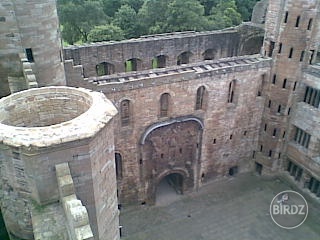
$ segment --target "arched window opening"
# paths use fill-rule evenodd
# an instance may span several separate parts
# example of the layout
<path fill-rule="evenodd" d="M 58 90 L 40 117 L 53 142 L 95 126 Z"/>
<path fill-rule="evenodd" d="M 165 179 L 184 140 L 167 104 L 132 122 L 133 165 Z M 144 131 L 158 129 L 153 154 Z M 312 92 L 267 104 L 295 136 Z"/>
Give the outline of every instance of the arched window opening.
<path fill-rule="evenodd" d="M 184 52 L 179 55 L 177 59 L 177 65 L 186 64 L 188 64 L 190 62 L 190 58 L 192 55 L 192 53 L 188 51 L 189 52 Z"/>
<path fill-rule="evenodd" d="M 155 68 L 165 68 L 166 66 L 167 56 L 163 55 L 160 55 L 152 59 L 152 66 L 153 70 Z"/>
<path fill-rule="evenodd" d="M 130 123 L 130 101 L 128 100 L 123 100 L 120 105 L 121 122 L 121 125 L 124 126 L 128 126 Z"/>
<path fill-rule="evenodd" d="M 232 103 L 234 102 L 234 98 L 235 84 L 235 80 L 232 80 L 229 85 L 228 98 L 228 103 Z"/>
<path fill-rule="evenodd" d="M 215 59 L 216 51 L 217 50 L 211 49 L 207 49 L 203 54 L 203 59 L 206 60 L 213 60 Z"/>
<path fill-rule="evenodd" d="M 115 153 L 115 160 L 116 174 L 117 180 L 123 179 L 122 178 L 122 157 L 120 153 Z"/>
<path fill-rule="evenodd" d="M 141 69 L 142 60 L 141 62 L 141 60 L 136 58 L 134 58 L 127 60 L 125 63 L 125 71 L 128 72 L 133 71 L 137 71 Z"/>
<path fill-rule="evenodd" d="M 167 117 L 169 113 L 170 95 L 167 93 L 165 93 L 161 95 L 160 100 L 160 117 Z"/>
<path fill-rule="evenodd" d="M 110 75 L 115 73 L 115 69 L 114 65 L 107 62 L 103 62 L 96 65 L 96 70 L 97 76 Z"/>
<path fill-rule="evenodd" d="M 203 109 L 204 105 L 205 88 L 204 86 L 203 86 L 202 86 L 198 88 L 196 98 L 196 104 L 195 108 L 196 110 Z"/>

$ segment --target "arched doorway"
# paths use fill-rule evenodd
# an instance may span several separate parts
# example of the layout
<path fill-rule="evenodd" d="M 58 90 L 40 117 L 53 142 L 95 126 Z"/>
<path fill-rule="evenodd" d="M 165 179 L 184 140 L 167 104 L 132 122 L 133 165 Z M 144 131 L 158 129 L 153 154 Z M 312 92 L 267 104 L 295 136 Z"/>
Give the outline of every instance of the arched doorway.
<path fill-rule="evenodd" d="M 156 202 L 156 198 L 159 182 L 162 187 L 167 182 L 171 183 L 171 190 L 177 192 L 191 191 L 197 188 L 197 184 L 199 179 L 199 161 L 201 149 L 201 144 L 203 124 L 200 120 L 194 117 L 182 117 L 175 119 L 170 119 L 166 121 L 152 125 L 144 133 L 141 140 L 141 149 L 140 167 L 141 173 L 141 185 L 144 190 L 141 197 L 146 203 L 153 204 Z M 161 182 L 164 178 L 166 182 Z"/>
<path fill-rule="evenodd" d="M 182 175 L 178 173 L 171 173 L 162 178 L 158 184 L 156 188 L 156 205 L 165 205 L 176 200 L 180 198 L 180 197 L 183 193 L 183 184 L 184 184 Z"/>

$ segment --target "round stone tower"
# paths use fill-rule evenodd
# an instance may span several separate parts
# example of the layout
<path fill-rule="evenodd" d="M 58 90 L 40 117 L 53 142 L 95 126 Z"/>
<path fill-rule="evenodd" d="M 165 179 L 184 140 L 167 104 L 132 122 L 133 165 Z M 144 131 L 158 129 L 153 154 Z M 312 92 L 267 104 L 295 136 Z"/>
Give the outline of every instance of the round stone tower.
<path fill-rule="evenodd" d="M 56 5 L 56 0 L 44 0 L 40 1 L 34 0 L 2 0 L 0 3 L 0 89 L 0 97 L 28 88 L 28 80 L 25 75 L 29 75 L 32 72 L 36 78 L 31 81 L 36 82 L 39 87 L 44 86 L 65 85 L 65 80 L 60 33 Z"/>
<path fill-rule="evenodd" d="M 119 240 L 118 225 L 118 211 L 117 206 L 115 166 L 114 159 L 113 117 L 118 113 L 113 105 L 103 94 L 84 89 L 65 87 L 45 87 L 22 91 L 0 99 L 0 106 L 0 203 L 7 229 L 12 239 L 33 239 L 32 212 L 35 205 L 39 208 L 58 203 L 60 199 L 55 169 L 56 165 L 63 163 L 68 163 L 74 185 L 75 194 L 87 209 L 92 230 L 96 240 Z"/>

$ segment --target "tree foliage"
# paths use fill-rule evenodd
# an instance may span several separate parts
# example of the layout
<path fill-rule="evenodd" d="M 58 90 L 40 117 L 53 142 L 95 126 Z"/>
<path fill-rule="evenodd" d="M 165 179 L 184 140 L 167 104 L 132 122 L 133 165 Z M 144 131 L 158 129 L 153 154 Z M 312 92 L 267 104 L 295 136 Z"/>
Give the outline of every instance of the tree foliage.
<path fill-rule="evenodd" d="M 88 41 L 90 42 L 109 41 L 113 40 L 117 41 L 122 40 L 125 38 L 124 35 L 124 31 L 119 27 L 112 24 L 105 24 L 107 25 L 102 25 L 96 26 L 89 32 L 88 37 Z"/>
<path fill-rule="evenodd" d="M 123 38 L 131 38 L 143 35 L 167 32 L 193 30 L 197 31 L 219 29 L 238 25 L 243 21 L 249 21 L 254 4 L 259 0 L 57 0 L 58 4 L 58 11 L 62 28 L 62 35 L 64 40 L 70 44 L 80 41 L 82 42 L 106 40 L 119 40 Z"/>

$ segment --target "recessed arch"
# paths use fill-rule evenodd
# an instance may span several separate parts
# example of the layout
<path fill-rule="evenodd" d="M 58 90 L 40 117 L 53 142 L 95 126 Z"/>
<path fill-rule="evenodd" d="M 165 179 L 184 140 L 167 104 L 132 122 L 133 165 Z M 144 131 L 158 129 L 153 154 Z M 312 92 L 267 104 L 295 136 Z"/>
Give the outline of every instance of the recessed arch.
<path fill-rule="evenodd" d="M 203 55 L 203 60 L 214 60 L 216 58 L 217 50 L 213 49 L 207 49 L 207 51 L 206 49 L 204 53 L 203 51 L 202 57 Z"/>
<path fill-rule="evenodd" d="M 141 70 L 142 66 L 142 60 L 137 58 L 131 58 L 133 59 L 128 59 L 125 63 L 125 70 L 126 72 L 135 71 Z"/>
<path fill-rule="evenodd" d="M 204 125 L 201 119 L 192 116 L 188 116 L 186 117 L 178 117 L 180 118 L 171 119 L 158 123 L 152 125 L 148 127 L 142 136 L 140 142 L 142 145 L 145 144 L 146 139 L 151 132 L 156 129 L 162 127 L 167 126 L 171 124 L 176 123 L 190 121 L 194 121 L 198 123 L 202 130 L 203 128 L 204 130 Z"/>
<path fill-rule="evenodd" d="M 96 65 L 96 72 L 97 76 L 110 75 L 115 73 L 115 66 L 112 64 L 108 62 L 102 62 Z"/>
<path fill-rule="evenodd" d="M 186 52 L 182 52 L 179 56 L 178 54 L 177 61 L 177 65 L 186 64 L 190 63 L 190 59 L 193 55 L 193 53 L 189 51 L 184 51 Z"/>
<path fill-rule="evenodd" d="M 168 56 L 164 55 L 159 55 L 155 57 L 152 60 L 152 68 L 164 68 L 166 67 L 167 59 L 168 61 Z"/>

